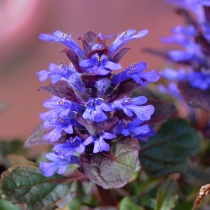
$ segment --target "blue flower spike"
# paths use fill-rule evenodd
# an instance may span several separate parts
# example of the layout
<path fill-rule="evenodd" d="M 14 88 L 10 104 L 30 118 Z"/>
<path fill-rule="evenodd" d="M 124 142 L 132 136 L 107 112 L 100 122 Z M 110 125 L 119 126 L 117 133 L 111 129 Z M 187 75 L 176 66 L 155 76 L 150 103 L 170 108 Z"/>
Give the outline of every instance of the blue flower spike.
<path fill-rule="evenodd" d="M 41 89 L 53 94 L 53 97 L 49 100 L 44 101 L 44 107 L 48 108 L 48 111 L 40 114 L 40 118 L 44 120 L 43 127 L 49 131 L 43 137 L 44 141 L 53 144 L 53 152 L 46 155 L 49 162 L 41 162 L 40 167 L 45 176 L 51 176 L 56 173 L 61 174 L 65 173 L 69 164 L 79 164 L 79 158 L 80 154 L 88 153 L 93 155 L 99 153 L 109 153 L 110 147 L 113 141 L 121 136 L 130 136 L 137 139 L 146 138 L 147 133 L 150 137 L 153 129 L 144 122 L 150 120 L 154 112 L 154 107 L 148 103 L 147 98 L 143 96 L 131 97 L 132 92 L 121 84 L 128 82 L 134 87 L 133 91 L 139 87 L 144 87 L 146 83 L 155 82 L 160 78 L 154 70 L 150 71 L 145 71 L 147 67 L 146 62 L 140 62 L 136 64 L 132 64 L 129 68 L 124 69 L 121 73 L 116 74 L 116 70 L 122 69 L 122 66 L 118 62 L 128 50 L 124 50 L 114 57 L 115 53 L 123 46 L 130 41 L 140 38 L 146 35 L 149 31 L 145 30 L 138 32 L 132 28 L 118 35 L 109 48 L 106 44 L 106 40 L 112 38 L 112 36 L 106 36 L 101 34 L 97 35 L 91 31 L 86 33 L 83 37 L 78 38 L 82 43 L 83 49 L 69 36 L 60 31 L 53 32 L 53 35 L 45 34 L 40 35 L 41 40 L 52 42 L 60 42 L 70 48 L 64 50 L 71 61 L 71 65 L 67 66 L 62 63 L 58 65 L 51 63 L 48 70 L 42 70 L 37 73 L 41 82 L 49 78 L 52 84 Z"/>
<path fill-rule="evenodd" d="M 168 0 L 168 3 L 172 3 L 180 7 L 176 9 L 176 13 L 184 17 L 185 24 L 177 26 L 172 29 L 172 36 L 162 39 L 163 42 L 167 44 L 176 44 L 180 45 L 182 49 L 172 49 L 165 53 L 160 53 L 163 57 L 167 58 L 174 63 L 182 64 L 184 66 L 178 69 L 174 69 L 166 67 L 160 74 L 161 77 L 168 79 L 170 83 L 173 82 L 173 86 L 178 90 L 178 84 L 184 84 L 188 87 L 194 89 L 194 87 L 198 91 L 210 91 L 210 72 L 209 68 L 210 64 L 209 60 L 210 52 L 210 38 L 209 34 L 210 30 L 210 0 Z M 182 98 L 178 92 L 179 91 L 174 91 L 173 96 L 180 99 Z M 166 92 L 166 90 L 163 86 L 159 89 Z M 172 93 L 170 88 L 167 88 L 169 94 Z M 194 12 L 194 16 L 191 15 L 190 11 Z M 182 95 L 185 95 L 185 91 L 183 91 Z"/>

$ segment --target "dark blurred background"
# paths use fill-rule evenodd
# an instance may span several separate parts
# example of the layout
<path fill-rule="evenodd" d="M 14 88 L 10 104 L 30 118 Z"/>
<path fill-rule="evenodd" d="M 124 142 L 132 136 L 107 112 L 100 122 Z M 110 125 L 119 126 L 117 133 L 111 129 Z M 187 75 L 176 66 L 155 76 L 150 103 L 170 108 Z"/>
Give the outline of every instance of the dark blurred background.
<path fill-rule="evenodd" d="M 52 62 L 57 63 L 61 61 L 68 65 L 69 62 L 65 55 L 59 52 L 65 47 L 59 43 L 52 43 L 44 42 L 38 39 L 39 33 L 51 33 L 58 29 L 72 36 L 75 42 L 79 36 L 90 30 L 96 33 L 102 33 L 108 35 L 115 35 L 131 28 L 138 30 L 147 29 L 151 32 L 147 36 L 127 44 L 127 46 L 132 48 L 125 56 L 121 63 L 124 68 L 133 62 L 146 61 L 148 65 L 148 69 L 154 69 L 158 70 L 163 67 L 164 61 L 151 55 L 142 52 L 143 47 L 153 47 L 159 49 L 165 47 L 160 41 L 160 37 L 169 35 L 172 27 L 177 25 L 181 20 L 173 12 L 173 6 L 165 3 L 164 0 L 64 0 L 20 0 L 16 1 L 12 0 L 0 0 L 0 102 L 8 102 L 9 106 L 2 112 L 0 112 L 0 138 L 20 138 L 25 139 L 41 120 L 39 118 L 39 114 L 45 110 L 42 106 L 42 101 L 51 97 L 49 94 L 37 91 L 38 87 L 44 84 L 48 84 L 49 80 L 45 83 L 39 82 L 36 72 L 43 69 L 48 69 L 48 65 Z"/>

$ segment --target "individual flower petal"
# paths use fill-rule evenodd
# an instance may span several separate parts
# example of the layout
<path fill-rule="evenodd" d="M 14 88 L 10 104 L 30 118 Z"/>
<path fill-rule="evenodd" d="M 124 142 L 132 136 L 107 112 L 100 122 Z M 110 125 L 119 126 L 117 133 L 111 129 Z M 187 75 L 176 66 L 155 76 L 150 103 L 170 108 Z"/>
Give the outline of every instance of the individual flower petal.
<path fill-rule="evenodd" d="M 181 95 L 180 91 L 179 90 L 176 83 L 174 82 L 169 82 L 167 87 L 166 87 L 161 84 L 158 85 L 158 90 L 163 93 L 168 94 L 175 97 L 176 98 L 180 100 L 184 100 L 182 96 Z"/>
<path fill-rule="evenodd" d="M 170 80 L 178 80 L 183 81 L 187 80 L 187 76 L 188 78 L 186 71 L 182 69 L 176 70 L 169 68 L 165 68 L 163 71 L 159 72 L 159 75 L 164 78 Z"/>
<path fill-rule="evenodd" d="M 55 42 L 60 42 L 70 48 L 76 55 L 80 57 L 84 57 L 84 53 L 79 46 L 75 43 L 71 37 L 71 35 L 67 36 L 69 35 L 62 33 L 64 32 L 58 31 L 56 31 L 52 34 L 54 35 L 46 34 L 41 34 L 39 37 L 40 39 L 44 41 Z"/>
<path fill-rule="evenodd" d="M 140 31 L 136 34 L 136 30 L 132 29 L 130 29 L 126 31 L 118 35 L 118 36 L 115 40 L 111 45 L 109 49 L 110 55 L 111 57 L 115 54 L 118 49 L 119 49 L 128 42 L 132 40 L 140 38 L 144 36 L 148 33 L 148 30 L 144 30 Z"/>
<path fill-rule="evenodd" d="M 103 131 L 102 136 L 104 139 L 110 139 L 108 140 L 115 138 L 116 136 L 116 135 L 111 133 L 105 132 L 104 133 Z"/>
<path fill-rule="evenodd" d="M 94 143 L 95 136 L 90 135 L 84 142 L 85 147 L 86 146 L 92 143 L 93 141 Z"/>
<path fill-rule="evenodd" d="M 187 61 L 191 60 L 196 59 L 195 55 L 189 52 L 187 52 L 179 50 L 172 50 L 168 52 L 168 54 L 169 58 L 173 60 L 174 62 Z"/>
<path fill-rule="evenodd" d="M 145 142 L 149 140 L 147 139 L 155 135 L 156 133 L 156 131 L 150 127 L 149 130 L 150 128 L 149 132 L 140 134 L 134 137 L 135 138 L 142 141 L 146 141 Z"/>
<path fill-rule="evenodd" d="M 157 82 L 159 79 L 160 78 L 158 74 L 153 70 L 145 72 L 143 72 L 147 67 L 146 63 L 144 62 L 140 62 L 140 63 L 132 65 L 128 70 L 127 72 L 128 78 L 132 78 L 134 80 L 139 84 L 143 84 L 145 82 L 141 79 L 143 79 L 149 82 Z"/>
<path fill-rule="evenodd" d="M 199 88 L 201 90 L 205 90 L 209 88 L 210 86 L 210 74 L 208 73 L 202 73 L 206 71 L 204 71 L 202 72 L 194 72 L 190 74 L 189 74 L 188 78 L 189 82 L 190 83 L 192 87 Z"/>
<path fill-rule="evenodd" d="M 110 147 L 109 144 L 104 141 L 104 139 L 106 139 L 110 140 L 116 137 L 116 136 L 117 135 L 106 132 L 102 132 L 96 135 L 91 135 L 84 141 L 84 145 L 88 145 L 92 143 L 94 143 L 94 146 L 93 153 L 96 153 L 104 151 L 109 151 Z"/>
<path fill-rule="evenodd" d="M 94 142 L 94 146 L 93 153 L 96 153 L 104 151 L 109 151 L 110 147 L 108 143 L 105 142 L 102 136 L 100 136 L 99 139 L 95 140 Z"/>

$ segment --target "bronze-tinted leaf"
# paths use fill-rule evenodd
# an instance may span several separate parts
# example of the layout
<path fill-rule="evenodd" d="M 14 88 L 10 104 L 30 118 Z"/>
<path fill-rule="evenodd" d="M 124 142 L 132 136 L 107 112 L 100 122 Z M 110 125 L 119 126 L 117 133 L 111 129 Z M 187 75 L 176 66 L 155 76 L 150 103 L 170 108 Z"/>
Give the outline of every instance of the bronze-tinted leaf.
<path fill-rule="evenodd" d="M 210 6 L 203 6 L 204 11 L 206 20 L 208 22 L 210 22 Z"/>
<path fill-rule="evenodd" d="M 66 81 L 58 81 L 58 82 L 54 84 L 50 84 L 50 86 L 42 86 L 37 90 L 43 90 L 47 92 L 52 94 L 53 95 L 57 96 L 61 98 L 65 98 L 65 99 L 79 103 L 81 103 L 81 100 L 79 99 L 78 98 L 74 91 Z"/>
<path fill-rule="evenodd" d="M 24 144 L 24 147 L 28 147 L 39 144 L 51 144 L 51 143 L 48 139 L 47 141 L 43 139 L 44 136 L 52 130 L 50 129 L 45 128 L 44 129 L 43 124 L 38 125 L 36 128 L 35 128 L 31 134 L 27 139 Z"/>
<path fill-rule="evenodd" d="M 132 79 L 128 79 L 128 80 L 121 82 L 119 86 L 118 86 L 113 90 L 114 94 L 113 96 L 109 98 L 109 102 L 123 98 L 125 95 L 129 97 L 134 91 L 136 89 L 140 86 L 138 83 L 137 83 Z"/>
<path fill-rule="evenodd" d="M 109 153 L 104 152 L 91 155 L 86 154 L 80 155 L 80 160 L 83 167 L 88 178 L 97 184 L 101 186 L 106 189 L 111 188 L 118 188 L 122 187 L 126 184 L 134 179 L 137 175 L 140 168 L 140 164 L 138 159 L 139 149 L 139 143 L 136 139 L 129 137 L 123 137 L 116 142 L 112 142 L 111 147 Z"/>
<path fill-rule="evenodd" d="M 116 63 L 118 63 L 122 58 L 130 49 L 131 48 L 123 48 L 120 50 L 113 56 L 112 61 Z"/>
<path fill-rule="evenodd" d="M 169 117 L 175 110 L 175 106 L 171 104 L 164 101 L 159 100 L 155 99 L 148 99 L 147 104 L 146 102 L 147 106 L 149 104 L 154 106 L 155 110 L 155 111 L 151 117 L 151 119 L 150 120 L 145 122 L 145 124 L 152 124 L 157 123 Z"/>
<path fill-rule="evenodd" d="M 191 87 L 188 83 L 180 82 L 179 81 L 178 87 L 180 91 L 182 96 L 183 96 L 185 100 L 189 105 L 190 106 L 197 108 L 206 109 L 204 110 L 210 111 L 210 91 L 208 90 L 199 90 L 201 89 Z"/>
<path fill-rule="evenodd" d="M 57 141 L 52 143 L 52 142 L 49 141 L 51 140 L 44 140 L 44 138 L 42 138 L 52 130 L 48 128 L 44 128 L 43 125 L 44 124 L 41 124 L 39 125 L 35 128 L 27 139 L 24 144 L 24 147 L 30 147 L 35 145 L 44 144 L 54 144 L 59 142 L 60 143 L 65 142 L 70 136 L 70 134 L 68 134 L 63 131 L 62 134 L 61 138 Z"/>
<path fill-rule="evenodd" d="M 81 73 L 85 72 L 85 70 L 79 66 L 79 59 L 77 55 L 72 51 L 66 48 L 62 50 L 61 53 L 65 53 L 74 66 L 77 72 Z"/>

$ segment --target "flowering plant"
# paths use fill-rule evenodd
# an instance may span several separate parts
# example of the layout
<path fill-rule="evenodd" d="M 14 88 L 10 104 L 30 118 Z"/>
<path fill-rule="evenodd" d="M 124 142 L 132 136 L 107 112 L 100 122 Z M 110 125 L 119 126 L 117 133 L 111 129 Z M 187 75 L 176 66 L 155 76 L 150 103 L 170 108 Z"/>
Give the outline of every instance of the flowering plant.
<path fill-rule="evenodd" d="M 61 51 L 70 59 L 70 64 L 58 63 L 51 63 L 48 70 L 41 70 L 37 74 L 41 82 L 50 79 L 51 83 L 47 86 L 41 86 L 38 90 L 43 90 L 53 95 L 49 100 L 45 100 L 43 106 L 49 110 L 39 115 L 44 122 L 37 126 L 24 144 L 26 148 L 41 144 L 47 146 L 46 154 L 37 158 L 35 162 L 30 161 L 21 156 L 11 155 L 4 159 L 7 170 L 3 173 L 0 182 L 0 194 L 2 198 L 10 201 L 14 204 L 24 204 L 29 209 L 54 209 L 58 208 L 73 209 L 113 209 L 163 210 L 168 209 L 191 209 L 198 189 L 203 183 L 201 177 L 207 176 L 208 172 L 201 170 L 199 164 L 205 167 L 204 159 L 200 152 L 205 156 L 205 145 L 200 145 L 202 140 L 209 137 L 208 132 L 208 120 L 202 118 L 209 111 L 208 106 L 209 77 L 207 73 L 209 66 L 208 55 L 209 5 L 208 1 L 190 1 L 178 0 L 173 2 L 194 10 L 200 18 L 197 22 L 184 8 L 176 9 L 177 13 L 185 17 L 188 26 L 179 26 L 175 28 L 172 36 L 163 40 L 168 43 L 175 42 L 185 47 L 185 51 L 177 50 L 172 50 L 168 52 L 157 51 L 152 49 L 147 50 L 177 63 L 187 65 L 187 68 L 176 71 L 172 68 L 167 68 L 158 74 L 155 70 L 147 70 L 147 65 L 143 61 L 132 64 L 124 69 L 119 62 L 130 49 L 123 46 L 129 42 L 141 38 L 147 34 L 147 29 L 137 32 L 132 28 L 118 35 L 110 45 L 106 43 L 114 36 L 107 36 L 90 31 L 77 38 L 83 47 L 76 43 L 71 36 L 57 30 L 52 34 L 41 34 L 39 38 L 44 41 L 53 42 L 59 42 L 67 46 Z M 196 111 L 189 108 L 186 119 L 180 119 L 180 106 L 176 105 L 178 100 L 185 105 L 190 99 L 190 106 L 202 108 L 200 119 Z M 177 82 L 169 83 L 169 89 L 159 83 L 159 91 L 154 87 L 160 76 Z M 210 192 L 206 187 L 196 202 L 195 208 L 203 197 Z M 186 199 L 180 194 L 180 188 L 186 194 L 191 198 Z M 22 209 L 21 205 L 7 204 L 14 208 Z M 187 190 L 193 187 L 194 198 Z M 199 176 L 194 173 L 198 172 L 203 175 Z"/>

